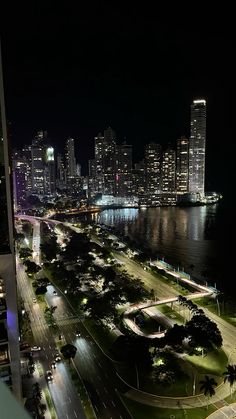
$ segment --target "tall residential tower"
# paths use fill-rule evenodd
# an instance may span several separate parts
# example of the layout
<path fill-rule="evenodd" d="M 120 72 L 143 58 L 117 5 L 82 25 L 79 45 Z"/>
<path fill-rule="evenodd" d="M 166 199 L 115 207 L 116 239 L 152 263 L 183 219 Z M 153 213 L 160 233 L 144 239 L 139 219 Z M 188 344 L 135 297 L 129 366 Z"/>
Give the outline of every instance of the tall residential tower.
<path fill-rule="evenodd" d="M 186 137 L 182 136 L 181 138 L 177 140 L 176 164 L 176 190 L 177 194 L 183 194 L 188 192 L 189 182 L 189 141 Z"/>
<path fill-rule="evenodd" d="M 202 99 L 197 99 L 199 100 L 194 100 L 191 106 L 191 129 L 189 147 L 189 192 L 198 194 L 202 197 L 204 197 L 205 191 L 205 155 L 206 133 L 206 100 Z"/>

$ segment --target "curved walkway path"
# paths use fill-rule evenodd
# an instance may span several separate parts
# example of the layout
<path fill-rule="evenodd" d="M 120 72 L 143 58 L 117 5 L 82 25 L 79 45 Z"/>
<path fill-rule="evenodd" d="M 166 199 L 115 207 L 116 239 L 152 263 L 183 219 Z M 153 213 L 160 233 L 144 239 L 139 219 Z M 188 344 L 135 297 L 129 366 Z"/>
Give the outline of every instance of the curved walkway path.
<path fill-rule="evenodd" d="M 125 394 L 126 397 L 133 400 L 143 404 L 150 405 L 155 407 L 175 409 L 190 409 L 194 408 L 203 407 L 209 404 L 213 404 L 218 409 L 217 404 L 222 400 L 229 396 L 230 392 L 229 386 L 222 383 L 216 389 L 215 395 L 211 397 L 209 402 L 207 398 L 203 393 L 194 396 L 176 397 L 160 396 L 138 390 L 134 388 L 130 388 Z"/>
<path fill-rule="evenodd" d="M 221 419 L 232 418 L 230 419 L 236 418 L 236 403 L 231 403 L 233 404 L 226 405 L 209 415 L 206 419 Z"/>

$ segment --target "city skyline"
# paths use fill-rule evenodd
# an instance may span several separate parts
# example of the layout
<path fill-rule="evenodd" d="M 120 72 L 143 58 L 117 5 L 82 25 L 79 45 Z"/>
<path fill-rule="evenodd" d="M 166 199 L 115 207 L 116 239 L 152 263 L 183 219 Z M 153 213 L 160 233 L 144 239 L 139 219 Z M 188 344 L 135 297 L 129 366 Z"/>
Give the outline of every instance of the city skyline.
<path fill-rule="evenodd" d="M 76 200 L 78 206 L 88 204 L 132 206 L 154 206 L 208 203 L 219 199 L 220 195 L 205 188 L 205 152 L 207 143 L 206 136 L 206 99 L 195 99 L 191 105 L 191 135 L 189 140 L 183 136 L 176 141 L 175 145 L 168 144 L 165 148 L 160 144 L 153 142 L 146 145 L 143 151 L 144 157 L 138 162 L 133 162 L 133 146 L 125 141 L 120 143 L 114 128 L 108 127 L 94 137 L 94 158 L 88 161 L 89 171 L 88 176 L 81 176 L 81 166 L 77 161 L 75 150 L 77 141 L 70 137 L 65 140 L 64 153 L 60 153 L 52 147 L 47 131 L 38 131 L 32 140 L 32 144 L 19 150 L 13 149 L 14 205 L 16 210 L 27 208 L 31 194 L 41 201 L 47 199 L 55 203 L 56 196 L 66 197 L 72 200 Z"/>

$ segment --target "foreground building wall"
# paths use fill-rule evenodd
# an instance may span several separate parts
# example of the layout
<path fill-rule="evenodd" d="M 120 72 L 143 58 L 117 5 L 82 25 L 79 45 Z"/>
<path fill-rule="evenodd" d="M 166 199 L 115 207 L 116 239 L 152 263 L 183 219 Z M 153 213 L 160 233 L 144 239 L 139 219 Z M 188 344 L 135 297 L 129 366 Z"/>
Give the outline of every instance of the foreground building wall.
<path fill-rule="evenodd" d="M 0 377 L 10 385 L 16 397 L 20 400 L 21 396 L 20 354 L 19 351 L 19 338 L 18 317 L 17 304 L 16 281 L 15 259 L 13 233 L 13 220 L 11 178 L 11 169 L 9 163 L 9 155 L 6 124 L 3 87 L 1 59 L 1 50 L 0 53 L 0 131 L 0 228 L 1 239 L 0 244 L 0 282 L 1 286 L 0 295 L 0 361 Z"/>

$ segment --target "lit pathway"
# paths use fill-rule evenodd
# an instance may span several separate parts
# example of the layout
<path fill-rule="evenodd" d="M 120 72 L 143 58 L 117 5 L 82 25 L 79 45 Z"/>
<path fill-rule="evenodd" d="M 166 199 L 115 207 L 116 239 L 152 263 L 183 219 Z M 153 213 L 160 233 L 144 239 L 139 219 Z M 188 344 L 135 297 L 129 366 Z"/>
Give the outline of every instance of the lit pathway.
<path fill-rule="evenodd" d="M 236 418 L 236 403 L 233 403 L 226 406 L 224 406 L 211 414 L 205 419 L 221 419 L 232 418 L 230 419 Z"/>

